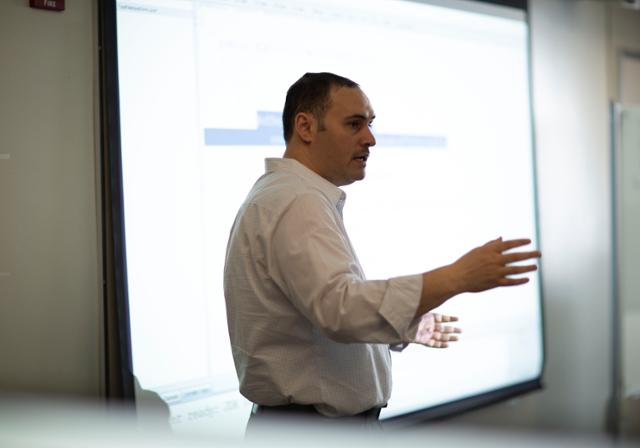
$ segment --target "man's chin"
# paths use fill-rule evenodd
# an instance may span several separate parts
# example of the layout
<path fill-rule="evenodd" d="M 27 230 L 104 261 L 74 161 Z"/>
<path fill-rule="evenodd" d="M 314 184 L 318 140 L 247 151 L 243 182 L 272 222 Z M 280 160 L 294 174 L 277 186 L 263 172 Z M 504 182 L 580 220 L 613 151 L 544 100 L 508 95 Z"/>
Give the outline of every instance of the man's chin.
<path fill-rule="evenodd" d="M 349 180 L 347 181 L 348 183 L 344 185 L 346 185 L 351 184 L 357 181 L 363 180 L 365 178 L 366 174 L 364 171 L 362 173 L 354 176 Z"/>

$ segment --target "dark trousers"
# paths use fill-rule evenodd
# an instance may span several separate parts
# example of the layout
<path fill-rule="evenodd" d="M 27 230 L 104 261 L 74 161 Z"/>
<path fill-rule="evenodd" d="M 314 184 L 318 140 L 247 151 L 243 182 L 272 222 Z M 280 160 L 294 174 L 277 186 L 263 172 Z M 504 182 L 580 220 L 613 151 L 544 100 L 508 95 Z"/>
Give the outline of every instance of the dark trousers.
<path fill-rule="evenodd" d="M 327 417 L 321 414 L 312 405 L 298 405 L 294 404 L 283 406 L 262 406 L 254 404 L 245 432 L 245 439 L 254 441 L 265 437 L 277 439 L 279 434 L 287 434 L 287 437 L 294 436 L 297 431 L 302 435 L 308 436 L 309 431 L 315 433 L 320 436 L 346 433 L 361 434 L 381 434 L 382 428 L 379 420 L 380 408 L 373 408 L 353 416 L 339 417 Z"/>

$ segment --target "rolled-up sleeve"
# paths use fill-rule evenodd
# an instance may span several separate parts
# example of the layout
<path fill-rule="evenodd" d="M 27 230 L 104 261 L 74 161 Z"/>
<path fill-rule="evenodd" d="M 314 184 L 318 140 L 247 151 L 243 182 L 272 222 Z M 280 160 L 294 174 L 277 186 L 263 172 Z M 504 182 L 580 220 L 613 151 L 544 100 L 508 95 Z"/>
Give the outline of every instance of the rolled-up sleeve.
<path fill-rule="evenodd" d="M 395 344 L 410 342 L 414 340 L 419 320 L 414 318 L 419 302 L 422 286 L 421 274 L 393 278 L 385 280 L 366 280 L 335 207 L 327 198 L 318 194 L 306 193 L 298 196 L 291 202 L 274 227 L 268 256 L 273 279 L 285 293 L 292 305 L 328 337 L 336 341 L 347 343 L 357 342 Z"/>

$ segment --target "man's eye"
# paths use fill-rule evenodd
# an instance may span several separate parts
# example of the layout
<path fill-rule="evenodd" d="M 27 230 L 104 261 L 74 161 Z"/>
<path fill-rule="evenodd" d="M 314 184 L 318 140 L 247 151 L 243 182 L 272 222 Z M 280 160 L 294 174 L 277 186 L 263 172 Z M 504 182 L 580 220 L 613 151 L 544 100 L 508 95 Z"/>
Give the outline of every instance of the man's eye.
<path fill-rule="evenodd" d="M 355 122 L 350 122 L 349 125 L 351 128 L 355 130 L 360 128 L 361 127 L 361 123 L 358 121 L 353 121 Z"/>

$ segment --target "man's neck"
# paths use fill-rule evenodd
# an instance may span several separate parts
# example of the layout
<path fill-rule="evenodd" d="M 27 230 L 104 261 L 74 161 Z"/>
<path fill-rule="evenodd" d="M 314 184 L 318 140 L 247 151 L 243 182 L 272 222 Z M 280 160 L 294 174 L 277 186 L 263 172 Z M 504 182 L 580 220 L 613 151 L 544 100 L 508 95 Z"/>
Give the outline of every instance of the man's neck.
<path fill-rule="evenodd" d="M 287 145 L 283 157 L 284 158 L 294 159 L 312 171 L 319 175 L 321 175 L 314 165 L 311 159 L 308 155 L 305 149 L 294 145 Z"/>

